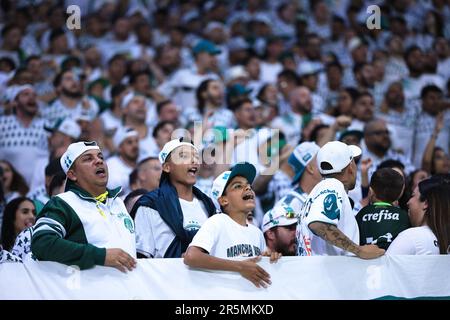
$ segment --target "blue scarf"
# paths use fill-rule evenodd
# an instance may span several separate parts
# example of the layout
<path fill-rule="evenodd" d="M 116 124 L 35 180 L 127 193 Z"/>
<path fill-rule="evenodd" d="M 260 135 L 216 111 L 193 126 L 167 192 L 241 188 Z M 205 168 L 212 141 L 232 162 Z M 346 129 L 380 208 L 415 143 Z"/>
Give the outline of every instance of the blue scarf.
<path fill-rule="evenodd" d="M 179 200 L 178 194 L 174 186 L 170 183 L 168 179 L 164 179 L 160 184 L 159 188 L 143 195 L 136 203 L 131 211 L 134 215 L 139 207 L 143 206 L 158 211 L 162 219 L 176 235 L 174 239 L 165 253 L 163 258 L 181 258 L 182 253 L 186 251 L 188 246 L 197 232 L 197 230 L 193 231 L 185 230 L 183 226 L 183 214 Z M 197 188 L 193 186 L 193 193 L 196 198 L 203 203 L 209 217 L 216 213 L 216 208 L 211 199 Z"/>

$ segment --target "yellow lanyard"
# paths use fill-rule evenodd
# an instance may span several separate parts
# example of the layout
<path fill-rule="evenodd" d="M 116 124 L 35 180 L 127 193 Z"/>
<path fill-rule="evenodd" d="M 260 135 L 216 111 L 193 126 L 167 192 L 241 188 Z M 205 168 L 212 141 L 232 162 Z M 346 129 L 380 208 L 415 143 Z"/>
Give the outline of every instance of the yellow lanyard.
<path fill-rule="evenodd" d="M 99 205 L 101 204 L 99 203 L 105 203 L 108 195 L 108 191 L 105 191 L 105 192 L 96 197 L 95 198 L 96 202 L 96 206 L 99 213 L 106 219 L 106 215 L 103 210 L 102 211 Z"/>

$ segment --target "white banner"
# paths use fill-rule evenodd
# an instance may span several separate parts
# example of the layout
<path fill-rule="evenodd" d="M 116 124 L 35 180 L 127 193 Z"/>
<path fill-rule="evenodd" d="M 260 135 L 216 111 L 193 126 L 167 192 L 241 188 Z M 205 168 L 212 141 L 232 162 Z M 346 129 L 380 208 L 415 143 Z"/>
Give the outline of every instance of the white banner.
<path fill-rule="evenodd" d="M 38 262 L 30 260 L 24 264 L 16 263 L 8 263 L 0 264 L 0 299 L 120 299 L 229 300 L 250 300 L 271 299 L 275 300 L 304 299 L 373 299 L 388 296 L 407 298 L 428 297 L 450 297 L 450 256 L 384 256 L 375 260 L 363 260 L 352 257 L 283 257 L 277 264 L 269 264 L 268 258 L 263 258 L 259 264 L 271 274 L 272 285 L 266 289 L 256 287 L 238 274 L 229 272 L 213 272 L 191 269 L 184 265 L 181 259 L 140 259 L 135 270 L 125 274 L 113 268 L 99 267 L 83 271 L 52 262 Z"/>

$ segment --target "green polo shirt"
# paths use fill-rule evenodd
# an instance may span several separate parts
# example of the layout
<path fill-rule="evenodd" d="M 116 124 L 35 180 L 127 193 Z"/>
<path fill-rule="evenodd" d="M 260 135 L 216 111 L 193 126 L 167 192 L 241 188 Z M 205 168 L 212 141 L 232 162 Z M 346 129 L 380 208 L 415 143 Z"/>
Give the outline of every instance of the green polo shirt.
<path fill-rule="evenodd" d="M 361 209 L 356 216 L 356 219 L 359 227 L 360 239 L 360 245 L 375 244 L 383 249 L 387 249 L 400 232 L 410 227 L 410 224 L 408 214 L 400 208 L 385 202 L 376 202 Z"/>

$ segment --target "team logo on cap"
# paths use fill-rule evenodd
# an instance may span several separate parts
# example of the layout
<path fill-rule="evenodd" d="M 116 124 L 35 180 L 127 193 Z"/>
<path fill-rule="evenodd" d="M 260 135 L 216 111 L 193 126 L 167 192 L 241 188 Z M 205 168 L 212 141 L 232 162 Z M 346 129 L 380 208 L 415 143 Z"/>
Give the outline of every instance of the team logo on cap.
<path fill-rule="evenodd" d="M 167 155 L 167 153 L 165 152 L 161 154 L 161 158 L 163 162 L 165 162 Z"/>

